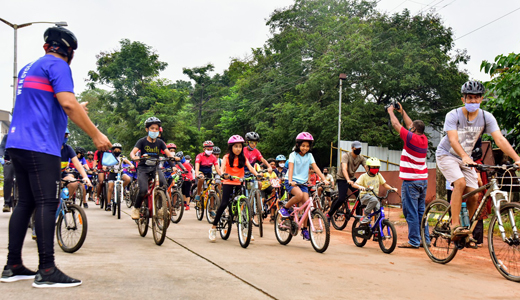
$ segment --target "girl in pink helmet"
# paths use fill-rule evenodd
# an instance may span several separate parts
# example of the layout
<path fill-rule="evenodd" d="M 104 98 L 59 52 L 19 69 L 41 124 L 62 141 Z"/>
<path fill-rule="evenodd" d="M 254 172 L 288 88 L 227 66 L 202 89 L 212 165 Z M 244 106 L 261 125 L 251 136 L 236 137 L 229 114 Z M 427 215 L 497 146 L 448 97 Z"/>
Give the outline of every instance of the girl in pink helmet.
<path fill-rule="evenodd" d="M 223 212 L 229 204 L 229 200 L 235 189 L 240 188 L 241 184 L 240 180 L 231 180 L 229 176 L 235 176 L 243 178 L 245 173 L 245 166 L 256 176 L 259 176 L 255 169 L 251 165 L 246 158 L 243 151 L 244 139 L 239 135 L 232 135 L 228 141 L 228 149 L 227 153 L 222 160 L 222 178 L 224 179 L 222 182 L 222 200 L 220 206 L 217 211 L 212 227 L 209 231 L 209 238 L 213 243 L 216 239 L 216 229 Z M 254 240 L 252 236 L 250 240 Z"/>
<path fill-rule="evenodd" d="M 289 156 L 288 161 L 289 165 L 287 173 L 285 176 L 285 187 L 287 192 L 294 196 L 278 212 L 284 217 L 289 217 L 291 212 L 291 207 L 299 203 L 304 203 L 309 199 L 308 188 L 304 184 L 309 180 L 309 165 L 317 173 L 326 185 L 330 184 L 325 177 L 316 164 L 313 155 L 310 153 L 314 140 L 311 134 L 307 132 L 302 132 L 297 135 L 295 149 Z M 307 228 L 302 228 L 302 234 L 305 240 L 309 240 L 309 233 Z M 303 224 L 306 224 L 307 215 L 303 214 Z"/>

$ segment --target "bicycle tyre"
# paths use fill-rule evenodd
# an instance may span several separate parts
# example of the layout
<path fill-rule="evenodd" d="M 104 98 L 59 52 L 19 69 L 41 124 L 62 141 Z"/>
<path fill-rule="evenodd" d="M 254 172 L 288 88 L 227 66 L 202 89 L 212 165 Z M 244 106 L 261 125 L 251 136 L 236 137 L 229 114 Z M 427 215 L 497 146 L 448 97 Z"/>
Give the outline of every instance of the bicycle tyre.
<path fill-rule="evenodd" d="M 520 204 L 516 203 L 506 203 L 500 209 L 500 213 L 507 242 L 503 241 L 501 235 L 499 228 L 497 215 L 495 214 L 490 222 L 488 236 L 488 248 L 492 262 L 499 273 L 507 279 L 516 282 L 520 282 L 520 268 L 518 267 L 520 263 L 520 238 L 519 234 L 520 226 Z M 516 235 L 513 230 L 513 223 L 517 230 Z M 513 220 L 510 219 L 512 215 Z"/>
<path fill-rule="evenodd" d="M 350 213 L 346 202 L 344 202 L 338 209 L 334 214 L 331 219 L 331 223 L 333 227 L 337 230 L 343 230 L 347 226 L 349 219 L 348 217 Z"/>
<path fill-rule="evenodd" d="M 451 261 L 455 256 L 458 250 L 458 248 L 454 242 L 450 239 L 451 231 L 450 223 L 451 219 L 451 209 L 446 213 L 450 205 L 447 201 L 440 199 L 431 202 L 425 209 L 421 222 L 420 230 L 421 234 L 421 240 L 427 255 L 433 262 L 445 264 Z M 428 230 L 430 241 L 429 245 L 427 242 L 425 232 L 427 230 Z M 436 224 L 435 228 L 431 225 Z"/>
<path fill-rule="evenodd" d="M 252 203 L 253 213 L 254 211 L 252 219 L 253 223 L 253 224 L 259 228 L 259 231 L 260 237 L 263 237 L 263 215 L 262 200 L 261 196 L 260 191 L 256 190 L 255 191 L 252 195 L 253 195 L 252 200 L 255 202 L 249 202 Z"/>
<path fill-rule="evenodd" d="M 202 197 L 197 201 L 195 201 L 195 207 L 196 217 L 198 221 L 201 221 L 203 219 L 204 213 L 204 198 Z"/>
<path fill-rule="evenodd" d="M 380 233 L 379 234 L 378 240 L 380 248 L 384 253 L 389 254 L 393 252 L 394 251 L 397 244 L 397 235 L 395 227 L 389 220 L 385 219 L 383 220 L 382 221 L 382 229 Z M 390 240 L 391 238 L 391 243 L 389 247 L 388 248 L 384 241 Z M 388 231 L 387 227 L 388 228 L 390 228 L 390 232 L 391 236 L 387 237 Z"/>
<path fill-rule="evenodd" d="M 209 224 L 213 224 L 214 219 L 215 218 L 211 216 L 211 212 L 214 212 L 215 214 L 218 209 L 220 205 L 220 198 L 217 192 L 211 192 L 208 197 L 209 198 L 206 207 L 206 218 Z M 211 203 L 213 199 L 213 205 L 212 207 Z"/>
<path fill-rule="evenodd" d="M 274 227 L 275 235 L 278 241 L 281 245 L 286 245 L 290 242 L 292 238 L 291 229 L 291 223 L 290 219 L 283 219 L 282 221 L 282 217 L 278 210 L 277 209 L 275 216 L 275 222 Z"/>
<path fill-rule="evenodd" d="M 368 239 L 366 238 L 364 238 L 358 237 L 354 235 L 354 231 L 358 229 L 358 228 L 362 226 L 366 226 L 368 229 L 368 224 L 366 225 L 361 225 L 359 219 L 355 219 L 352 225 L 352 237 L 354 244 L 358 247 L 362 247 L 367 243 Z M 360 226 L 357 225 L 359 224 Z"/>
<path fill-rule="evenodd" d="M 119 184 L 117 193 L 115 194 L 119 196 L 118 197 L 116 202 L 117 208 L 117 219 L 121 219 L 121 203 L 123 199 L 124 195 L 123 194 L 123 183 Z"/>
<path fill-rule="evenodd" d="M 126 204 L 128 208 L 132 208 L 130 207 L 134 206 L 136 199 L 138 196 L 139 188 L 137 182 L 137 180 L 134 180 L 130 185 L 130 192 L 129 199 Z"/>
<path fill-rule="evenodd" d="M 81 183 L 76 190 L 73 201 L 73 204 L 76 204 L 76 200 L 80 206 L 82 205 L 84 198 L 83 190 L 82 185 Z"/>
<path fill-rule="evenodd" d="M 161 189 L 157 188 L 155 191 L 154 200 L 155 209 L 155 213 L 152 217 L 152 229 L 154 240 L 157 245 L 162 245 L 165 239 L 167 230 L 170 220 L 167 201 L 168 200 L 165 192 Z"/>
<path fill-rule="evenodd" d="M 139 233 L 141 237 L 145 237 L 147 235 L 149 222 L 149 217 L 148 217 L 146 212 L 148 209 L 148 207 L 143 204 L 143 205 L 140 210 L 140 218 L 137 220 L 135 220 L 137 224 Z M 148 201 L 146 198 L 145 201 Z"/>
<path fill-rule="evenodd" d="M 184 206 L 183 204 L 184 200 L 183 196 L 179 191 L 175 190 L 176 191 L 172 191 L 170 199 L 170 218 L 172 223 L 177 223 L 181 221 L 184 211 Z M 174 217 L 174 213 L 175 211 L 175 215 Z"/>
<path fill-rule="evenodd" d="M 66 217 L 60 212 L 58 219 L 56 223 L 56 237 L 59 245 L 61 249 L 65 252 L 69 253 L 73 253 L 80 249 L 86 239 L 88 228 L 88 223 L 86 215 L 83 209 L 79 206 L 75 204 L 67 204 L 67 210 L 66 215 L 70 214 L 70 218 Z M 77 236 L 77 239 L 69 239 L 66 237 L 71 235 Z M 71 218 L 74 222 L 72 224 L 70 221 Z M 75 231 L 80 231 L 78 235 Z M 70 223 L 65 225 L 64 222 Z"/>
<path fill-rule="evenodd" d="M 238 236 L 240 244 L 243 248 L 247 248 L 250 243 L 251 239 L 252 231 L 252 225 L 253 227 L 252 220 L 251 211 L 249 201 L 247 198 L 243 197 L 240 201 L 240 205 L 238 206 L 237 215 L 238 213 L 237 220 L 237 226 Z"/>
<path fill-rule="evenodd" d="M 230 210 L 229 205 L 224 211 L 222 215 L 219 223 L 222 228 L 219 232 L 220 232 L 220 235 L 223 240 L 227 240 L 229 237 L 231 233 L 232 226 L 233 220 L 232 221 L 233 216 L 230 214 Z"/>
<path fill-rule="evenodd" d="M 105 183 L 106 182 L 103 182 L 101 191 L 99 199 L 100 205 L 100 209 L 103 209 L 105 205 L 106 198 Z"/>
<path fill-rule="evenodd" d="M 116 203 L 118 195 L 117 192 L 117 186 L 114 182 L 114 189 L 113 187 L 114 194 L 112 195 L 111 212 L 113 216 L 115 216 L 117 211 L 117 205 Z"/>
<path fill-rule="evenodd" d="M 325 216 L 321 210 L 317 209 L 311 213 L 312 220 L 308 220 L 309 224 L 308 228 L 310 236 L 311 243 L 315 251 L 319 253 L 323 253 L 327 250 L 330 240 L 330 230 L 329 225 Z M 322 238 L 318 238 L 323 234 L 323 230 L 325 233 L 325 240 L 321 243 Z M 316 232 L 313 231 L 310 222 L 312 222 Z"/>

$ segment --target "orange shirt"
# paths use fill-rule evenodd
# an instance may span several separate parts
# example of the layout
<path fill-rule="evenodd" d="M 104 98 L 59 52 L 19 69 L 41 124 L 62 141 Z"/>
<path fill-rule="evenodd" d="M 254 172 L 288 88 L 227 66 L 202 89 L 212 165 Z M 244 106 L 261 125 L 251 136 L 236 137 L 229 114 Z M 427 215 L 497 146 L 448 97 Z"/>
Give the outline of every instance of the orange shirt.
<path fill-rule="evenodd" d="M 238 167 L 239 162 L 238 161 L 238 157 L 235 157 L 233 164 L 233 166 L 229 166 L 229 154 L 226 154 L 223 158 L 222 160 L 225 167 L 225 172 L 230 175 L 232 176 L 236 176 L 242 178 L 244 177 L 244 171 L 245 165 L 242 169 Z M 224 179 L 221 183 L 228 185 L 239 185 L 241 184 L 239 180 L 235 179 L 236 180 Z"/>

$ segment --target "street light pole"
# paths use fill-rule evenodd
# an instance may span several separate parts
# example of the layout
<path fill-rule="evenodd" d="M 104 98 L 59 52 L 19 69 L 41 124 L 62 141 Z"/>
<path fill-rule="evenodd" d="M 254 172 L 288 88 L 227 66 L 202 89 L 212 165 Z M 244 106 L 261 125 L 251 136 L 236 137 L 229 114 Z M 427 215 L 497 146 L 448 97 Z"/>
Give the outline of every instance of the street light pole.
<path fill-rule="evenodd" d="M 337 149 L 338 147 L 337 162 L 337 171 L 335 172 L 338 172 L 340 167 L 341 167 L 341 151 L 340 147 L 341 135 L 341 123 L 342 123 L 341 119 L 341 115 L 342 109 L 341 111 L 342 95 L 342 81 L 346 79 L 346 74 L 342 73 L 339 76 L 339 99 L 338 120 L 338 142 Z"/>
<path fill-rule="evenodd" d="M 203 99 L 204 85 L 205 87 L 204 83 L 200 84 L 202 85 L 201 96 L 199 109 L 198 120 L 198 130 L 200 133 L 201 125 L 201 115 L 203 103 Z"/>
<path fill-rule="evenodd" d="M 65 26 L 69 25 L 65 22 L 33 22 L 21 24 L 13 24 L 1 18 L 0 17 L 0 21 L 1 21 L 14 29 L 14 52 L 13 75 L 13 111 L 16 99 L 17 77 L 17 69 L 18 71 L 17 64 L 17 30 L 24 27 L 27 27 L 33 24 L 39 23 L 43 23 L 54 24 L 57 26 Z"/>

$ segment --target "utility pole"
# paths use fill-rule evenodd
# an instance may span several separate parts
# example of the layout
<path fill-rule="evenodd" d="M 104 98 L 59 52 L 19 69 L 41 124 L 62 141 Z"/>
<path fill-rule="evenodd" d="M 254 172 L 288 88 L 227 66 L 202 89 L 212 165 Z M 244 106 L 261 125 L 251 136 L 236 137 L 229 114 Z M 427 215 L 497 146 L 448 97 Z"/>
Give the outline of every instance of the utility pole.
<path fill-rule="evenodd" d="M 203 102 L 203 96 L 204 88 L 205 84 L 204 83 L 200 84 L 202 85 L 201 95 L 199 107 L 198 122 L 198 130 L 200 133 L 201 125 L 201 117 Z"/>
<path fill-rule="evenodd" d="M 339 76 L 339 99 L 338 120 L 338 142 L 337 149 L 338 147 L 337 162 L 337 169 L 338 171 L 341 166 L 341 151 L 340 147 L 341 135 L 341 123 L 342 123 L 341 119 L 341 115 L 342 109 L 341 111 L 342 95 L 342 81 L 346 79 L 346 74 L 342 73 Z"/>

